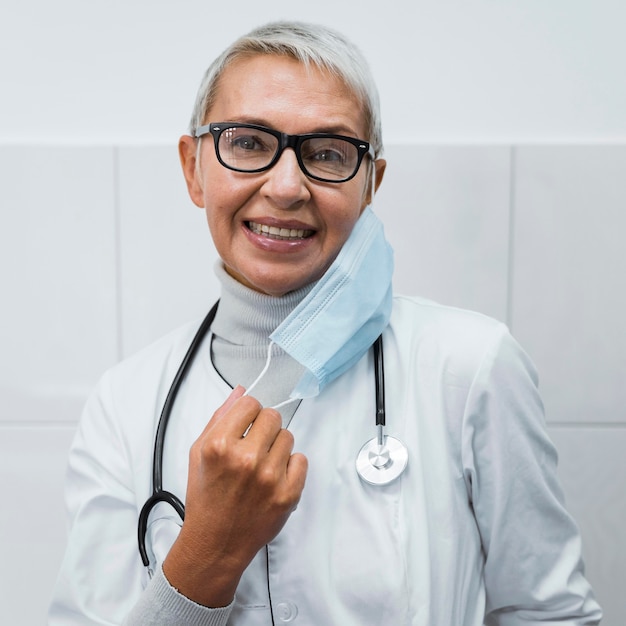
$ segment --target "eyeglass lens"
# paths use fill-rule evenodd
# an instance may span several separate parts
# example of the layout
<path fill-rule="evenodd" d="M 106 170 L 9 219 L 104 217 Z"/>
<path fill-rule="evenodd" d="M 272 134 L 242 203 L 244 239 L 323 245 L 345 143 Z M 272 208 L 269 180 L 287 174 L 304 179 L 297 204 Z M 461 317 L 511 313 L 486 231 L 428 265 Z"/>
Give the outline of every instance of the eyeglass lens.
<path fill-rule="evenodd" d="M 219 138 L 218 147 L 220 157 L 226 165 L 240 171 L 253 171 L 265 168 L 273 161 L 279 149 L 279 138 L 263 130 L 244 127 L 229 127 L 222 132 Z M 301 163 L 306 173 L 319 178 L 329 180 L 340 180 L 354 175 L 359 162 L 358 148 L 347 140 L 330 137 L 315 137 L 302 140 L 299 149 Z"/>

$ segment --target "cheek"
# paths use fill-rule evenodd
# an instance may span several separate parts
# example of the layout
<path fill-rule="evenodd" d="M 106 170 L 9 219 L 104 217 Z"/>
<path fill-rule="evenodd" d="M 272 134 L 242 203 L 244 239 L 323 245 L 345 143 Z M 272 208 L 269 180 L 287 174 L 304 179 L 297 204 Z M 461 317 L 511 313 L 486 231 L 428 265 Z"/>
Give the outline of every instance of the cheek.
<path fill-rule="evenodd" d="M 217 249 L 220 251 L 226 242 L 230 240 L 232 236 L 232 210 L 229 205 L 228 198 L 221 198 L 214 192 L 205 194 L 205 214 L 210 233 Z"/>
<path fill-rule="evenodd" d="M 351 231 L 365 207 L 360 186 L 352 191 L 347 197 L 345 195 L 340 198 L 335 198 L 334 201 L 329 201 L 326 205 L 327 225 L 335 237 L 345 241 L 349 235 Z"/>
<path fill-rule="evenodd" d="M 204 206 L 209 224 L 227 224 L 233 221 L 242 207 L 246 205 L 254 195 L 256 190 L 248 181 L 240 181 L 234 180 L 228 175 L 228 171 L 221 167 L 214 175 L 209 174 L 205 177 Z"/>
<path fill-rule="evenodd" d="M 211 237 L 215 246 L 220 256 L 228 255 L 233 245 L 233 241 L 235 234 L 235 226 L 230 214 L 226 210 L 218 205 L 207 205 L 205 210 L 207 222 Z"/>

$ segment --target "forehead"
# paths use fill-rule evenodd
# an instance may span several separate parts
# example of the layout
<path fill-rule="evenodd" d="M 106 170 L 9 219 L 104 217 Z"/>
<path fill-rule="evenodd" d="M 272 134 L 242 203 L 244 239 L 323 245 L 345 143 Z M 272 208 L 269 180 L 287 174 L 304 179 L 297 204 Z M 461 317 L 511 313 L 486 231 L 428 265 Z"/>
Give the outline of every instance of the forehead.
<path fill-rule="evenodd" d="M 357 136 L 364 137 L 366 128 L 362 103 L 352 89 L 338 76 L 329 71 L 313 65 L 307 65 L 289 56 L 255 54 L 232 61 L 223 72 L 217 83 L 213 99 L 204 121 L 248 121 L 272 125 L 285 132 L 309 132 L 326 128 L 343 128 Z M 308 128 L 296 130 L 295 126 Z"/>

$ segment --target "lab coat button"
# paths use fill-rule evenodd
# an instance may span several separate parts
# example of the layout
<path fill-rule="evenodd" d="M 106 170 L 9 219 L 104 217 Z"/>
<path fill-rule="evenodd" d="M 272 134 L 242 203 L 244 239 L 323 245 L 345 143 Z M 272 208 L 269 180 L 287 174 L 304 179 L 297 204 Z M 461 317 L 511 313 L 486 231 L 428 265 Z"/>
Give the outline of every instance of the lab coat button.
<path fill-rule="evenodd" d="M 297 606 L 294 604 L 286 602 L 282 602 L 277 605 L 276 610 L 278 617 L 281 622 L 290 622 L 294 621 L 298 613 Z"/>

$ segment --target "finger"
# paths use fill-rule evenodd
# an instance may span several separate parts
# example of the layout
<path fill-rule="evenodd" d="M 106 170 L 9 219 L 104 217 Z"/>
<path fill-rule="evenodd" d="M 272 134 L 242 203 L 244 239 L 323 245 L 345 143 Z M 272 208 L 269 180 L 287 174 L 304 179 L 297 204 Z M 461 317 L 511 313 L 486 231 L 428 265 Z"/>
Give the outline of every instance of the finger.
<path fill-rule="evenodd" d="M 238 384 L 232 391 L 224 403 L 217 410 L 212 417 L 211 421 L 215 423 L 221 419 L 235 403 L 238 398 L 242 397 L 245 392 L 245 388 Z"/>
<path fill-rule="evenodd" d="M 273 435 L 270 442 L 268 444 L 268 453 L 274 462 L 282 463 L 285 467 L 293 449 L 294 443 L 294 438 L 292 433 L 285 429 L 279 427 L 277 431 Z"/>
<path fill-rule="evenodd" d="M 287 475 L 293 480 L 302 480 L 302 486 L 304 486 L 304 479 L 306 478 L 306 474 L 309 468 L 309 460 L 300 452 L 295 452 L 289 457 L 289 461 L 287 464 Z"/>
<path fill-rule="evenodd" d="M 304 454 L 300 453 L 295 453 L 290 456 L 287 466 L 287 472 L 286 479 L 294 493 L 301 494 L 304 488 L 308 469 L 308 460 Z"/>
<path fill-rule="evenodd" d="M 282 428 L 282 418 L 280 414 L 277 410 L 270 408 L 263 408 L 255 418 L 253 422 L 249 424 L 249 428 L 245 434 L 246 441 L 254 445 L 264 448 L 269 451 Z"/>
<path fill-rule="evenodd" d="M 275 466 L 282 467 L 284 478 L 291 488 L 297 491 L 301 491 L 304 486 L 304 482 L 308 468 L 308 459 L 301 453 L 292 453 L 295 441 L 292 433 L 282 428 L 276 437 L 268 455 L 269 462 L 274 464 Z"/>
<path fill-rule="evenodd" d="M 257 400 L 249 396 L 244 396 L 245 389 L 241 386 L 236 386 L 227 399 L 215 412 L 205 427 L 200 437 L 206 436 L 209 431 L 224 430 L 231 433 L 240 438 L 261 409 L 261 407 Z"/>

